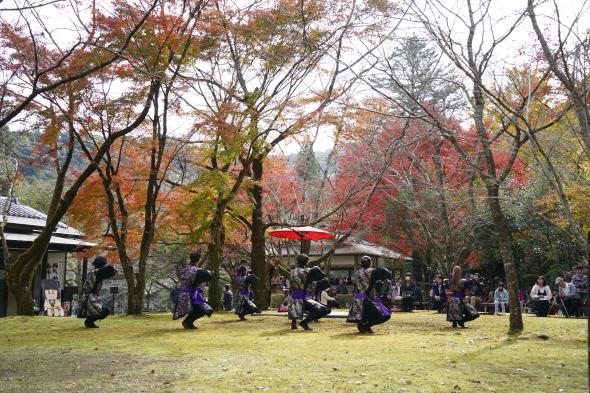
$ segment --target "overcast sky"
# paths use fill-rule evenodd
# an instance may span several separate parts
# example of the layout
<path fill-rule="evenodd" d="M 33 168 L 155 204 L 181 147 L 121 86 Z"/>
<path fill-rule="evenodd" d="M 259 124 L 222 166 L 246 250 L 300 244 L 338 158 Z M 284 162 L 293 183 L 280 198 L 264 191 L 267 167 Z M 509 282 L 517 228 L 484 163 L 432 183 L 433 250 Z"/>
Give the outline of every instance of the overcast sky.
<path fill-rule="evenodd" d="M 501 75 L 503 69 L 521 65 L 529 60 L 536 41 L 529 19 L 525 19 L 502 45 L 496 50 L 492 69 L 497 75 Z M 53 32 L 60 45 L 76 39 L 71 27 L 76 24 L 74 14 L 71 7 L 74 2 L 62 1 L 59 9 L 52 6 L 44 7 L 38 11 L 47 27 Z M 490 10 L 491 20 L 488 29 L 484 32 L 486 39 L 491 39 L 491 28 L 497 36 L 511 26 L 517 16 L 526 6 L 527 0 L 493 0 Z M 451 27 L 453 39 L 463 43 L 466 39 L 466 27 L 452 13 L 466 15 L 466 0 L 445 0 L 441 2 L 446 8 L 441 15 L 434 16 L 427 11 L 425 15 Z M 589 1 L 579 0 L 556 0 L 564 26 L 568 26 L 579 13 L 583 14 L 576 28 L 576 33 L 581 33 L 590 27 Z M 553 1 L 546 1 L 537 8 L 539 23 L 550 34 L 556 34 L 556 21 L 552 19 L 553 11 Z M 401 24 L 392 40 L 385 43 L 384 47 L 394 45 L 401 37 L 415 34 L 424 35 L 423 28 L 419 23 L 408 21 Z M 329 149 L 333 146 L 331 127 L 322 127 L 314 150 L 321 151 Z M 355 87 L 355 98 L 360 99 L 371 94 L 369 89 L 361 83 Z M 17 5 L 30 4 L 24 1 L 6 0 L 0 3 L 0 9 L 10 9 Z M 287 153 L 293 153 L 299 151 L 299 145 L 293 141 L 282 145 L 282 150 Z M 0 18 L 10 21 L 20 17 L 17 12 L 1 11 Z M 416 0 L 414 8 L 428 10 L 424 0 Z M 180 133 L 187 125 L 179 119 L 174 123 Z M 399 0 L 400 8 L 410 5 L 410 0 Z M 349 53 L 345 61 L 350 61 L 358 56 L 358 53 Z M 352 45 L 361 49 L 363 45 Z M 316 78 L 313 83 L 320 83 Z"/>

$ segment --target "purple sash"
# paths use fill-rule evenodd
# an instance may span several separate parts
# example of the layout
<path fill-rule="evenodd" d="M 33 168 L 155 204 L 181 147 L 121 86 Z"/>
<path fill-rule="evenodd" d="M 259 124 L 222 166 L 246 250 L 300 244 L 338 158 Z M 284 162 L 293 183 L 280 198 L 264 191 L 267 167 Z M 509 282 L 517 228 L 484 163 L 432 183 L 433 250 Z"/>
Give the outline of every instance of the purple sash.
<path fill-rule="evenodd" d="M 192 297 L 193 303 L 193 304 L 197 305 L 201 305 L 205 303 L 205 300 L 203 294 L 204 294 L 204 290 L 201 288 L 197 288 Z"/>
<path fill-rule="evenodd" d="M 293 289 L 291 293 L 291 297 L 294 299 L 299 300 L 304 300 L 306 297 L 306 291 L 302 289 Z"/>
<path fill-rule="evenodd" d="M 363 300 L 367 298 L 367 295 L 364 293 L 363 292 L 355 294 L 355 299 L 359 299 Z"/>
<path fill-rule="evenodd" d="M 383 316 L 390 316 L 391 314 L 391 310 L 390 310 L 382 303 L 382 299 L 380 298 L 376 298 L 372 300 L 374 301 L 373 302 L 380 311 L 381 312 Z"/>

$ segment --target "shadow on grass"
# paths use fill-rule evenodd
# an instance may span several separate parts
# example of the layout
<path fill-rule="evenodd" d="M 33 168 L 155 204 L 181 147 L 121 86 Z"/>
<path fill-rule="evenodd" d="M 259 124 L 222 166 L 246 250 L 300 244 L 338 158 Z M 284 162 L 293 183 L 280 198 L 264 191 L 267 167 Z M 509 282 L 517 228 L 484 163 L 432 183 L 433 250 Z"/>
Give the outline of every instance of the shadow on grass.
<path fill-rule="evenodd" d="M 214 325 L 226 325 L 241 324 L 245 324 L 249 322 L 251 320 L 249 319 L 245 320 L 247 321 L 243 321 L 237 318 L 237 316 L 236 315 L 236 319 L 226 320 L 221 321 L 217 320 L 209 322 L 209 324 Z"/>
<path fill-rule="evenodd" d="M 356 331 L 352 331 L 344 333 L 340 333 L 332 335 L 329 336 L 330 339 L 341 340 L 353 340 L 364 339 L 379 336 L 384 336 L 388 334 L 386 333 L 375 332 L 374 334 L 362 334 L 355 330 Z"/>
<path fill-rule="evenodd" d="M 260 332 L 259 336 L 264 337 L 281 336 L 301 334 L 309 334 L 318 333 L 322 331 L 319 329 L 315 329 L 311 331 L 306 331 L 300 328 L 294 330 L 290 329 L 290 325 L 286 325 L 284 329 L 275 330 L 271 331 L 264 331 Z"/>
<path fill-rule="evenodd" d="M 143 330 L 137 334 L 133 337 L 161 337 L 165 335 L 179 335 L 177 334 L 188 335 L 195 334 L 199 332 L 199 330 L 205 330 L 207 329 L 198 328 L 194 330 L 185 329 L 180 325 L 176 328 L 151 328 L 148 330 Z"/>

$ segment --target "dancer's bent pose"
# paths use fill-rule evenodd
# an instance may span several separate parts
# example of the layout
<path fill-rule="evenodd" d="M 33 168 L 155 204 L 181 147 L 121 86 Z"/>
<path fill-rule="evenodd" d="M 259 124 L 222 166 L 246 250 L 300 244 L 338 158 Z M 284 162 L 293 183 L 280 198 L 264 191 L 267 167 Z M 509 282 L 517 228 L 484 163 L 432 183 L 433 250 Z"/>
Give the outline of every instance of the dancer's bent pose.
<path fill-rule="evenodd" d="M 203 286 L 212 279 L 211 273 L 207 270 L 199 268 L 200 253 L 190 253 L 190 263 L 185 270 L 181 278 L 182 288 L 179 297 L 176 309 L 173 316 L 174 321 L 186 315 L 186 317 L 182 322 L 182 326 L 186 329 L 196 329 L 194 322 L 206 314 L 209 318 L 214 310 L 206 303 L 204 296 L 204 291 Z"/>
<path fill-rule="evenodd" d="M 248 272 L 245 265 L 241 265 L 238 270 L 236 278 L 237 290 L 237 296 L 235 312 L 241 320 L 246 320 L 245 315 L 253 314 L 258 312 L 257 306 L 254 302 L 253 292 L 253 288 L 257 280 L 256 276 Z"/>
<path fill-rule="evenodd" d="M 94 269 L 88 272 L 87 276 L 82 288 L 82 306 L 77 318 L 86 318 L 84 323 L 87 328 L 99 328 L 94 322 L 105 318 L 110 314 L 111 310 L 105 306 L 100 302 L 99 295 L 104 280 L 113 277 L 117 271 L 112 265 L 107 264 L 107 259 L 99 255 L 93 262 Z"/>
<path fill-rule="evenodd" d="M 387 269 L 383 268 L 371 269 L 372 259 L 368 256 L 361 257 L 361 267 L 353 274 L 353 301 L 348 315 L 347 322 L 357 324 L 357 329 L 362 333 L 373 333 L 371 327 L 378 324 L 383 323 L 389 319 L 391 314 L 390 310 L 384 306 L 382 300 L 378 295 L 378 289 L 383 285 L 384 281 L 391 279 L 391 274 Z"/>
<path fill-rule="evenodd" d="M 308 330 L 312 330 L 308 325 L 310 321 L 317 320 L 330 313 L 330 309 L 316 301 L 307 293 L 307 289 L 311 286 L 312 282 L 320 280 L 326 276 L 319 268 L 315 267 L 311 269 L 305 267 L 309 260 L 308 256 L 304 254 L 299 254 L 296 259 L 297 266 L 291 270 L 290 275 L 291 295 L 288 310 L 288 315 L 291 322 L 291 329 L 297 329 L 297 320 L 302 320 L 300 324 L 303 329 Z M 305 319 L 303 314 L 306 313 Z"/>

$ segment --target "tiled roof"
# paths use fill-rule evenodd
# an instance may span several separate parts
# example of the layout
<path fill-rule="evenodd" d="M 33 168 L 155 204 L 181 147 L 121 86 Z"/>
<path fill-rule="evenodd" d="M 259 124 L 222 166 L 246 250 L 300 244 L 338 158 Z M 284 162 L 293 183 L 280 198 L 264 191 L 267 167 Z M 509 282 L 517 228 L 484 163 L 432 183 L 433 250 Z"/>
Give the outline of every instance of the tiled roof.
<path fill-rule="evenodd" d="M 336 247 L 334 255 L 366 255 L 378 257 L 387 258 L 411 260 L 412 258 L 390 249 L 362 240 L 350 239 Z M 309 254 L 311 256 L 319 256 L 328 252 L 332 247 L 331 242 L 322 244 L 319 242 L 312 242 Z M 291 248 L 288 251 L 287 248 L 281 248 L 281 255 L 284 256 L 298 254 L 299 250 Z"/>
<path fill-rule="evenodd" d="M 27 226 L 27 227 L 36 228 L 44 227 L 47 217 L 46 215 L 28 206 L 20 204 L 16 201 L 14 201 L 9 205 L 8 219 L 8 223 Z M 56 234 L 78 237 L 82 237 L 83 233 L 61 222 L 59 222 L 55 231 Z M 8 198 L 0 196 L 0 222 L 2 219 L 2 215 Z"/>
<path fill-rule="evenodd" d="M 46 215 L 30 207 L 23 205 L 19 204 L 17 201 L 13 201 L 10 205 L 8 215 L 10 216 L 26 218 L 30 218 L 46 220 Z M 0 215 L 4 211 L 5 205 L 9 199 L 5 197 L 0 197 Z"/>

